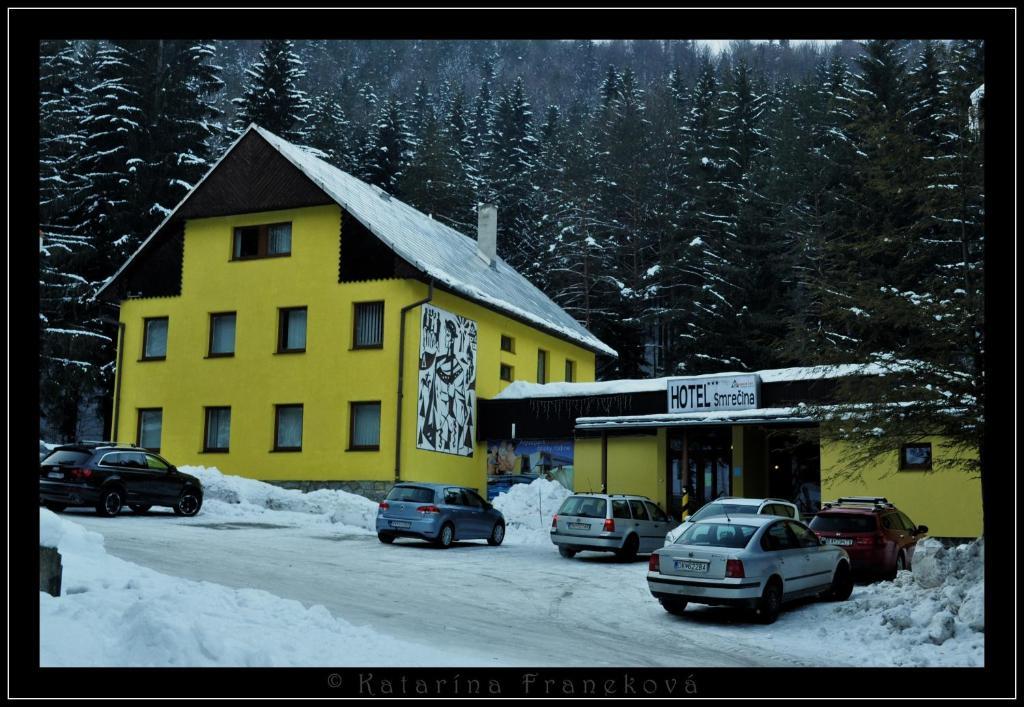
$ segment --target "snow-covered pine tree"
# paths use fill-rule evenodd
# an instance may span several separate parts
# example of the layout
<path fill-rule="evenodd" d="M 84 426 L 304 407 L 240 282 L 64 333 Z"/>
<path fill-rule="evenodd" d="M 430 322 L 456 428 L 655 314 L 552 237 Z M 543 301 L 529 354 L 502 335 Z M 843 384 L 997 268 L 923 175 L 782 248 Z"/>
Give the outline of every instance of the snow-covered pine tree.
<path fill-rule="evenodd" d="M 904 443 L 918 442 L 934 434 L 954 439 L 953 446 L 936 455 L 936 465 L 968 464 L 980 448 L 983 414 L 981 363 L 984 353 L 980 273 L 983 239 L 980 216 L 983 199 L 981 153 L 967 122 L 967 107 L 948 102 L 956 91 L 926 86 L 929 80 L 943 81 L 941 71 L 908 73 L 901 45 L 891 41 L 867 41 L 864 56 L 857 59 L 853 120 L 849 129 L 861 158 L 851 183 L 843 186 L 836 235 L 824 243 L 828 265 L 819 288 L 824 306 L 821 354 L 827 359 L 871 363 L 887 374 L 883 377 L 840 384 L 839 397 L 851 403 L 822 411 L 822 435 L 858 440 L 845 457 L 849 474 L 856 474 L 862 465 Z M 938 137 L 921 125 L 943 126 Z"/>
<path fill-rule="evenodd" d="M 307 94 L 300 86 L 305 74 L 305 69 L 290 40 L 272 39 L 264 42 L 256 63 L 246 71 L 248 81 L 244 95 L 231 101 L 238 107 L 232 132 L 239 135 L 251 123 L 255 123 L 289 141 L 305 143 L 310 105 Z"/>
<path fill-rule="evenodd" d="M 534 176 L 536 165 L 536 138 L 533 133 L 532 110 L 526 98 L 522 77 L 516 79 L 510 89 L 501 96 L 495 112 L 489 156 L 489 170 L 486 174 L 487 191 L 494 197 L 491 203 L 498 207 L 498 221 L 499 225 L 498 252 L 509 264 L 530 276 L 536 271 L 537 241 L 536 221 L 532 212 Z"/>
<path fill-rule="evenodd" d="M 61 442 L 78 438 L 80 412 L 95 396 L 100 380 L 97 354 L 102 340 L 83 315 L 84 305 L 92 291 L 89 281 L 78 274 L 83 261 L 90 257 L 93 246 L 71 217 L 76 191 L 77 162 L 85 139 L 83 127 L 86 76 L 79 48 L 73 41 L 49 40 L 40 43 L 40 102 L 39 106 L 40 148 L 40 268 L 39 273 L 40 295 L 40 411 Z"/>
<path fill-rule="evenodd" d="M 422 211 L 457 228 L 471 232 L 472 193 L 461 166 L 457 147 L 465 135 L 464 117 L 462 113 L 461 98 L 455 100 L 456 122 L 463 122 L 453 131 L 444 129 L 429 104 L 425 83 L 421 82 L 418 91 L 420 107 L 414 111 L 418 116 L 417 136 L 411 144 L 409 161 L 398 182 L 397 192 L 400 197 Z"/>
<path fill-rule="evenodd" d="M 209 167 L 211 145 L 216 136 L 214 99 L 220 85 L 209 45 L 187 40 L 119 40 L 100 43 L 90 61 L 90 78 L 81 125 L 85 137 L 77 167 L 73 214 L 77 231 L 87 236 L 90 247 L 71 272 L 94 288 L 112 273 L 184 196 Z M 76 339 L 77 358 L 98 366 L 101 389 L 112 390 L 114 321 L 99 302 L 81 302 L 75 319 L 93 335 Z"/>
<path fill-rule="evenodd" d="M 322 152 L 330 163 L 345 171 L 350 171 L 353 150 L 350 142 L 351 134 L 350 125 L 339 102 L 327 91 L 318 93 L 311 98 L 306 145 Z"/>
<path fill-rule="evenodd" d="M 487 58 L 481 68 L 481 78 L 478 93 L 474 101 L 473 116 L 470 133 L 474 157 L 469 175 L 472 181 L 478 203 L 493 203 L 495 199 L 494 189 L 490 183 L 493 145 L 493 130 L 495 119 L 495 102 L 493 97 L 494 67 L 492 59 Z"/>
<path fill-rule="evenodd" d="M 614 253 L 610 269 L 598 275 L 616 287 L 616 294 L 608 304 L 613 320 L 607 324 L 613 339 L 619 342 L 619 358 L 613 365 L 616 376 L 641 377 L 647 373 L 647 346 L 652 336 L 644 316 L 648 292 L 644 278 L 657 263 L 658 247 L 652 225 L 656 196 L 656 176 L 650 122 L 646 117 L 645 96 L 632 69 L 627 66 L 620 75 L 610 70 L 602 89 L 602 100 L 608 100 L 601 110 L 598 137 L 599 151 L 597 187 L 602 192 L 604 216 L 599 240 L 607 240 Z"/>
<path fill-rule="evenodd" d="M 364 164 L 369 181 L 389 193 L 397 194 L 399 181 L 411 158 L 411 148 L 409 136 L 404 120 L 403 104 L 393 97 L 381 104 L 375 125 L 370 130 L 365 150 Z"/>
<path fill-rule="evenodd" d="M 601 237 L 602 194 L 597 185 L 598 144 L 596 127 L 584 101 L 580 99 L 571 104 L 562 127 L 556 128 L 550 112 L 545 131 L 548 136 L 546 144 L 551 153 L 560 153 L 557 163 L 562 167 L 561 171 L 552 174 L 554 182 L 540 186 L 546 196 L 544 230 L 553 234 L 543 249 L 546 274 L 539 284 L 552 298 L 599 337 L 607 336 L 607 326 L 611 320 L 611 310 L 607 307 L 617 292 L 613 282 L 600 276 L 610 270 L 615 245 Z"/>
<path fill-rule="evenodd" d="M 765 92 L 753 79 L 745 61 L 739 60 L 731 67 L 717 101 L 717 115 L 706 113 L 704 91 L 713 84 L 706 65 L 696 92 L 694 138 L 700 141 L 699 178 L 696 186 L 692 221 L 697 230 L 690 245 L 697 248 L 699 291 L 694 293 L 691 338 L 684 362 L 685 370 L 732 370 L 749 368 L 759 356 L 751 356 L 752 348 L 746 345 L 750 335 L 735 337 L 736 330 L 749 331 L 750 305 L 763 306 L 754 290 L 772 275 L 761 273 L 755 286 L 750 280 L 750 268 L 761 269 L 770 266 L 758 261 L 758 248 L 764 239 L 762 218 L 765 204 L 754 177 L 754 167 L 766 146 L 761 124 L 765 108 Z"/>

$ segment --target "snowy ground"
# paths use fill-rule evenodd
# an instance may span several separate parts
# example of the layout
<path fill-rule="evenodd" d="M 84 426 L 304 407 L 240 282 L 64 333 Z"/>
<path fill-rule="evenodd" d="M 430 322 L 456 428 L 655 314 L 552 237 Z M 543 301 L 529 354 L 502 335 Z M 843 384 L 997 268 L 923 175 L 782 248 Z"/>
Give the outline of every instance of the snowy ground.
<path fill-rule="evenodd" d="M 726 608 L 693 607 L 681 618 L 665 613 L 645 585 L 646 558 L 623 565 L 608 555 L 582 552 L 574 561 L 561 558 L 547 538 L 551 515 L 566 492 L 551 481 L 517 486 L 494 502 L 508 520 L 507 542 L 498 549 L 473 540 L 442 551 L 412 540 L 382 546 L 371 529 L 377 504 L 337 490 L 304 494 L 204 469 L 185 468 L 203 479 L 207 496 L 199 516 L 185 519 L 158 508 L 142 517 L 127 512 L 115 519 L 101 518 L 82 508 L 57 516 L 40 509 L 43 536 L 58 536 L 65 565 L 62 597 L 40 594 L 43 665 L 181 665 L 750 666 L 975 666 L 983 664 L 981 543 L 945 552 L 936 542 L 918 549 L 914 573 L 905 572 L 895 581 L 857 587 L 846 603 L 803 602 L 788 609 L 773 626 L 752 625 L 744 615 Z"/>

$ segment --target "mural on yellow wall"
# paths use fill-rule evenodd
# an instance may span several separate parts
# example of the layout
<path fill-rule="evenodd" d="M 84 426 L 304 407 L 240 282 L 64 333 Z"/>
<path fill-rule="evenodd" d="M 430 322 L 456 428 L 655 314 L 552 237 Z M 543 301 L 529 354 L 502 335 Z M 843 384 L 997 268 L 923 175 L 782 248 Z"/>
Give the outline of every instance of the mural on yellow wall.
<path fill-rule="evenodd" d="M 476 399 L 477 324 L 473 321 L 430 305 L 423 305 L 421 317 L 421 340 L 418 377 L 419 385 L 417 416 L 417 448 L 471 457 L 474 445 L 474 414 Z"/>

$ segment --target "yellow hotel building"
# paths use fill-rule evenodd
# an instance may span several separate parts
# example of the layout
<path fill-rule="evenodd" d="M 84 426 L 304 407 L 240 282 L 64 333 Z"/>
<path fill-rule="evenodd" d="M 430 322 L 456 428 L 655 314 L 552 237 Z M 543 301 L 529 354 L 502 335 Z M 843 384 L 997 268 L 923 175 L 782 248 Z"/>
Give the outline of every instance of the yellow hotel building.
<path fill-rule="evenodd" d="M 596 354 L 616 354 L 495 254 L 496 214 L 492 208 L 480 210 L 481 240 L 471 239 L 255 125 L 250 127 L 100 291 L 99 296 L 121 304 L 112 439 L 156 450 L 178 465 L 215 466 L 227 473 L 304 486 L 335 486 L 378 497 L 397 479 L 456 483 L 480 489 L 486 488 L 486 446 L 476 439 L 477 397 L 492 397 L 511 381 L 594 381 Z"/>

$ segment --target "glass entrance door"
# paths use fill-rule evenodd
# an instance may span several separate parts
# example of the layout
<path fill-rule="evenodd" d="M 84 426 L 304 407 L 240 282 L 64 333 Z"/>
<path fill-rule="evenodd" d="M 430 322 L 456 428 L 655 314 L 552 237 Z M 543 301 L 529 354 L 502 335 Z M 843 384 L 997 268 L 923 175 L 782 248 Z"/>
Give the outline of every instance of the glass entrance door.
<path fill-rule="evenodd" d="M 690 508 L 692 512 L 707 503 L 719 497 L 731 494 L 731 428 L 697 428 L 689 430 L 688 439 L 688 449 L 689 475 L 692 487 Z"/>
<path fill-rule="evenodd" d="M 668 491 L 667 495 L 670 514 L 676 518 L 680 517 L 684 508 L 691 514 L 709 501 L 732 492 L 731 473 L 731 426 L 720 427 L 698 427 L 670 428 L 667 435 L 668 453 Z"/>

